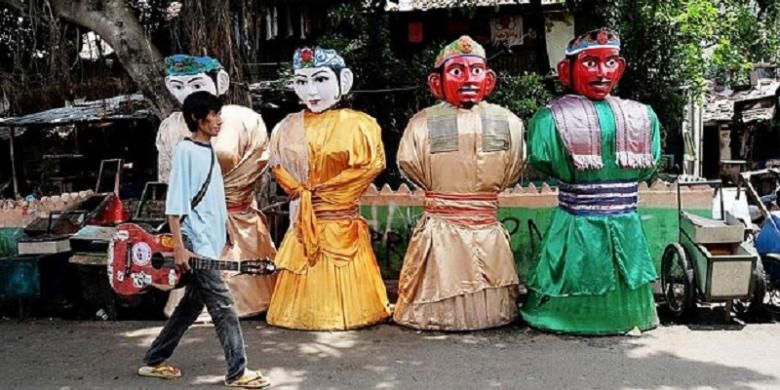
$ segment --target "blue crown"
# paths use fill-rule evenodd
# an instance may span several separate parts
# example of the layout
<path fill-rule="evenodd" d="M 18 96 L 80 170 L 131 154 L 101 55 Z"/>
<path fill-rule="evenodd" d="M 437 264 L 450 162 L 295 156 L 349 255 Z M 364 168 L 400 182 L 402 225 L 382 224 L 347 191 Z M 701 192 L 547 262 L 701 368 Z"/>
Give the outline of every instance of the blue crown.
<path fill-rule="evenodd" d="M 565 51 L 565 55 L 568 56 L 574 55 L 584 50 L 596 48 L 613 48 L 619 51 L 621 42 L 617 33 L 606 28 L 599 28 L 601 29 L 592 30 L 581 35 L 569 41 Z"/>
<path fill-rule="evenodd" d="M 346 68 L 345 60 L 333 49 L 325 49 L 318 47 L 311 48 L 305 47 L 295 51 L 293 58 L 293 69 L 296 70 L 304 68 L 329 67 L 335 70 Z"/>
<path fill-rule="evenodd" d="M 206 73 L 223 69 L 223 68 L 217 59 L 206 56 L 199 57 L 182 54 L 175 54 L 164 59 L 167 76 L 187 76 L 202 73 Z"/>

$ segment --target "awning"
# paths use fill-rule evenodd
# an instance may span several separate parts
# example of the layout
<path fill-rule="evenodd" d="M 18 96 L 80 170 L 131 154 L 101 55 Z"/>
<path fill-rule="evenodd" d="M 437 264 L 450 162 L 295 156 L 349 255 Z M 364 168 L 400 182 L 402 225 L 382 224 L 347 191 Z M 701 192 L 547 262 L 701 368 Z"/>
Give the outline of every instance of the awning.
<path fill-rule="evenodd" d="M 8 118 L 0 122 L 0 138 L 9 131 L 2 132 L 2 128 L 12 126 L 16 127 L 50 125 L 59 125 L 132 119 L 147 119 L 153 115 L 147 102 L 141 94 L 133 95 L 122 95 L 100 100 L 78 103 L 69 106 L 56 108 L 48 110 L 13 118 Z"/>

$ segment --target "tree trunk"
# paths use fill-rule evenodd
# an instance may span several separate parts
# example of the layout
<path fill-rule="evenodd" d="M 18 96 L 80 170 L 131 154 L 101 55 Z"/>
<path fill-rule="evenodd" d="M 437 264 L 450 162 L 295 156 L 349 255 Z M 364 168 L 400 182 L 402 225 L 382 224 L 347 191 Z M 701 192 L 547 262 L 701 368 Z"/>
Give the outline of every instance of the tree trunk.
<path fill-rule="evenodd" d="M 137 18 L 128 6 L 126 0 L 52 0 L 51 3 L 57 16 L 65 20 L 94 31 L 113 48 L 122 66 L 146 98 L 150 100 L 155 114 L 161 119 L 167 117 L 178 105 L 175 99 L 166 89 L 163 82 L 165 74 L 162 56 L 146 35 Z"/>

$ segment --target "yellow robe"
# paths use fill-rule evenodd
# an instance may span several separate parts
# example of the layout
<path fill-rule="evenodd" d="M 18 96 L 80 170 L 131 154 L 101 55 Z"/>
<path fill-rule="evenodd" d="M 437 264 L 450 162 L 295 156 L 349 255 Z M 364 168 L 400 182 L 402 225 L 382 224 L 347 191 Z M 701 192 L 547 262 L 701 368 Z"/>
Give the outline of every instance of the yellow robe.
<path fill-rule="evenodd" d="M 336 109 L 317 114 L 305 112 L 291 114 L 278 124 L 272 133 L 270 166 L 279 185 L 295 200 L 291 208 L 291 225 L 281 244 L 275 260 L 280 269 L 267 317 L 268 324 L 288 328 L 310 330 L 345 330 L 371 325 L 389 317 L 388 301 L 386 291 L 372 247 L 369 227 L 357 211 L 359 198 L 373 180 L 386 167 L 380 127 L 373 118 L 363 113 L 347 109 Z"/>
<path fill-rule="evenodd" d="M 400 142 L 397 159 L 400 168 L 406 177 L 426 192 L 426 211 L 411 237 L 399 279 L 399 299 L 394 311 L 394 321 L 402 325 L 427 330 L 472 330 L 499 326 L 512 321 L 517 315 L 516 297 L 519 282 L 507 231 L 495 217 L 498 193 L 517 181 L 523 165 L 523 124 L 514 114 L 498 106 L 483 102 L 470 109 L 458 109 L 443 103 L 420 112 L 411 119 Z M 429 130 L 429 123 L 442 123 L 428 117 L 448 119 L 444 129 Z M 483 126 L 495 119 L 490 130 L 486 135 Z"/>
<path fill-rule="evenodd" d="M 219 134 L 212 141 L 223 174 L 228 214 L 227 228 L 229 241 L 221 256 L 224 260 L 236 260 L 255 259 L 274 256 L 275 248 L 266 224 L 257 208 L 255 197 L 257 184 L 265 170 L 268 160 L 268 134 L 261 115 L 246 107 L 233 105 L 223 106 L 221 113 L 223 124 Z M 265 312 L 270 302 L 274 284 L 274 276 L 263 276 L 237 275 L 232 272 L 226 272 L 222 274 L 234 299 L 237 313 L 240 317 L 249 317 Z M 174 113 L 161 124 L 157 141 L 161 179 L 166 179 L 169 173 L 169 154 L 177 142 L 191 134 L 187 128 L 181 113 Z M 173 290 L 165 307 L 165 313 L 170 316 L 183 295 L 183 289 Z"/>

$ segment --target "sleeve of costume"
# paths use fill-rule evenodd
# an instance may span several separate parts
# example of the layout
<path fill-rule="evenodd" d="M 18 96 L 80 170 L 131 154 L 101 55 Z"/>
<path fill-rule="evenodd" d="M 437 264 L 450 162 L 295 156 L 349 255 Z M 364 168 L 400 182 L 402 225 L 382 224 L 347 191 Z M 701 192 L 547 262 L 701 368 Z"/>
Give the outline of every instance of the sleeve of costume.
<path fill-rule="evenodd" d="M 651 149 L 654 161 L 654 168 L 642 170 L 639 181 L 645 181 L 651 178 L 659 165 L 661 157 L 660 122 L 656 114 L 652 108 L 648 105 L 649 116 L 651 121 L 652 141 Z"/>
<path fill-rule="evenodd" d="M 549 108 L 542 108 L 533 116 L 529 122 L 528 151 L 528 163 L 535 169 L 548 175 L 554 175 L 555 156 L 557 153 L 557 136 L 552 114 Z"/>
<path fill-rule="evenodd" d="M 270 157 L 269 146 L 269 139 L 266 126 L 260 114 L 256 113 L 247 121 L 246 125 L 249 131 L 253 133 L 254 145 L 263 151 L 259 159 L 257 169 L 264 170 L 268 163 Z"/>
<path fill-rule="evenodd" d="M 162 121 L 160 125 L 156 136 L 155 145 L 158 152 L 158 181 L 163 182 L 168 182 L 171 173 L 172 157 L 174 146 L 169 138 L 171 121 L 169 117 Z"/>
<path fill-rule="evenodd" d="M 189 150 L 181 147 L 174 148 L 173 158 L 171 164 L 171 172 L 166 199 L 166 209 L 165 214 L 182 216 L 190 214 L 191 210 L 190 203 L 195 194 L 191 194 L 190 177 L 190 159 Z"/>
<path fill-rule="evenodd" d="M 523 135 L 524 129 L 522 121 L 518 117 L 511 113 L 510 113 L 508 118 L 510 130 L 510 139 L 509 164 L 506 169 L 506 178 L 504 183 L 504 187 L 508 187 L 514 184 L 519 178 L 524 166 L 525 154 L 525 143 L 523 139 Z"/>
<path fill-rule="evenodd" d="M 409 122 L 400 141 L 397 154 L 397 164 L 404 177 L 411 181 L 414 185 L 425 190 L 429 188 L 429 180 L 426 179 L 426 170 L 424 164 L 423 158 L 427 144 L 427 122 L 425 113 L 420 113 L 412 118 Z"/>
<path fill-rule="evenodd" d="M 349 157 L 348 167 L 338 174 L 325 182 L 320 184 L 314 189 L 316 194 L 325 201 L 336 204 L 348 204 L 356 202 L 378 174 L 384 170 L 386 162 L 383 144 L 381 138 L 381 129 L 374 118 L 366 116 L 359 120 L 358 126 L 353 133 L 352 146 Z"/>
<path fill-rule="evenodd" d="M 274 127 L 268 146 L 268 151 L 269 157 L 268 164 L 277 182 L 288 195 L 295 196 L 300 192 L 302 184 L 297 181 L 282 165 L 281 147 L 280 143 L 281 135 L 285 128 L 287 121 L 287 117 Z"/>

